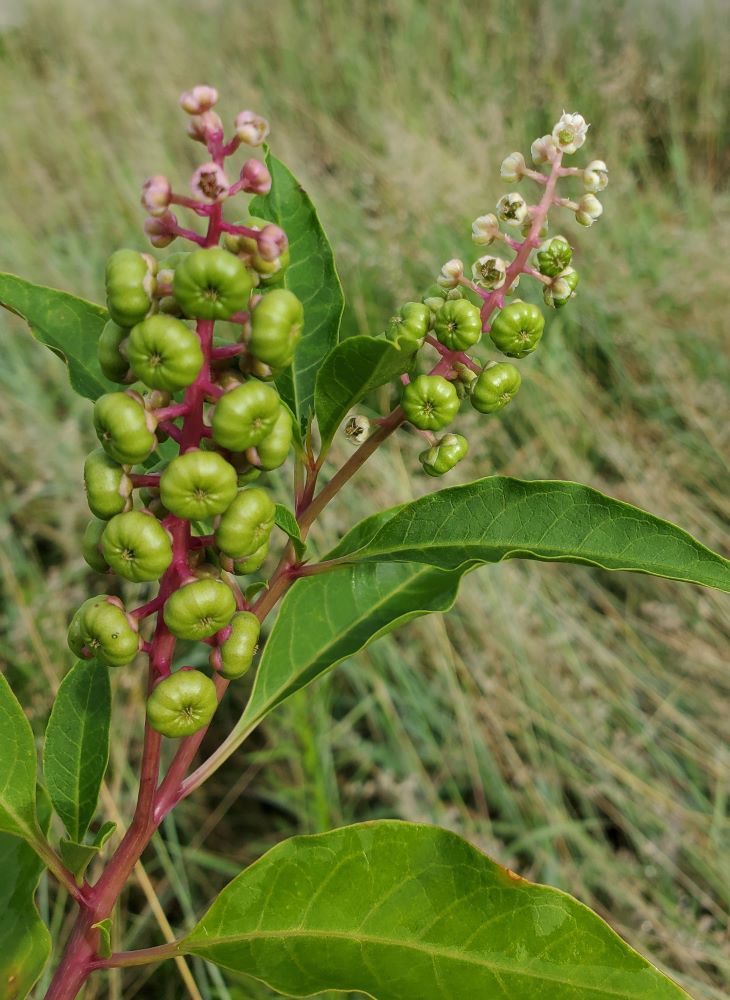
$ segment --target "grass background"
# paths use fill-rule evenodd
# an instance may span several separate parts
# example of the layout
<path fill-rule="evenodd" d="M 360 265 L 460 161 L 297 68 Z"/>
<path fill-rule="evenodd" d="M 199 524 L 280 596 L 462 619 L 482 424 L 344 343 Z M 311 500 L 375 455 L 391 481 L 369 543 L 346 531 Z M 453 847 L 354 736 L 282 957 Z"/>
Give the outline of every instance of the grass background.
<path fill-rule="evenodd" d="M 549 129 L 564 106 L 592 122 L 585 159 L 605 157 L 612 173 L 602 221 L 588 232 L 565 221 L 582 277 L 579 298 L 549 323 L 542 349 L 522 363 L 524 390 L 502 419 L 462 418 L 472 449 L 452 483 L 490 473 L 578 479 L 676 521 L 714 548 L 727 550 L 728 310 L 730 243 L 730 21 L 724 0 L 628 0 L 501 3 L 497 0 L 391 0 L 381 3 L 207 0 L 4 2 L 1 39 L 0 267 L 101 301 L 104 258 L 119 245 L 143 246 L 138 187 L 148 173 L 168 172 L 182 188 L 202 149 L 185 138 L 176 96 L 196 81 L 219 86 L 225 118 L 250 105 L 271 118 L 273 147 L 310 189 L 334 246 L 348 299 L 346 331 L 378 332 L 397 305 L 419 293 L 450 255 L 470 256 L 469 223 L 498 200 L 500 159 Z M 223 882 L 279 838 L 365 818 L 386 816 L 437 823 L 454 829 L 523 875 L 564 888 L 594 908 L 697 998 L 722 998 L 729 979 L 727 604 L 717 595 L 688 586 L 576 567 L 512 563 L 469 576 L 453 614 L 418 621 L 378 644 L 278 710 L 252 742 L 170 820 L 144 861 L 171 922 L 184 929 Z M 41 734 L 54 688 L 71 660 L 64 643 L 67 619 L 95 581 L 77 551 L 87 512 L 80 483 L 84 455 L 93 444 L 89 404 L 73 397 L 61 366 L 13 320 L 2 315 L 0 381 L 0 549 L 2 657 Z M 323 542 L 366 513 L 430 488 L 416 472 L 419 443 L 404 433 L 358 477 L 346 500 L 333 504 L 316 536 Z M 142 712 L 138 671 L 115 674 L 119 695 L 108 787 L 124 816 L 131 812 Z M 84 999 L 186 996 L 173 965 L 94 979 Z M 114 932 L 130 948 L 161 940 L 141 893 L 134 886 Z M 267 989 L 194 965 L 200 996 L 238 999 L 270 997 Z M 57 934 L 66 929 L 62 901 L 43 883 L 41 907 Z M 222 714 L 232 720 L 244 696 L 239 691 Z"/>

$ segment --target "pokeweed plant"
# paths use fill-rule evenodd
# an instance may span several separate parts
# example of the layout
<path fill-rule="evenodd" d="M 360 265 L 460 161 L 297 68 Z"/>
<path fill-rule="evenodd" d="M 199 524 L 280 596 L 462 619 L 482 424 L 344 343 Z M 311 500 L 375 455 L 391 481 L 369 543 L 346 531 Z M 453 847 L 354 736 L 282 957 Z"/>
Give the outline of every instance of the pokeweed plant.
<path fill-rule="evenodd" d="M 233 755 L 272 710 L 330 668 L 403 622 L 453 605 L 462 575 L 484 564 L 520 557 L 647 573 L 730 591 L 730 564 L 676 526 L 578 483 L 490 477 L 433 492 L 360 521 L 320 559 L 308 547 L 308 533 L 321 512 L 391 435 L 408 425 L 425 440 L 419 463 L 431 478 L 449 473 L 468 452 L 467 439 L 452 427 L 462 405 L 492 416 L 508 405 L 520 389 L 519 360 L 538 349 L 546 326 L 542 307 L 516 297 L 519 281 L 536 280 L 548 308 L 561 309 L 575 296 L 578 279 L 568 238 L 548 233 L 548 213 L 566 209 L 585 227 L 600 219 L 608 172 L 600 159 L 578 168 L 563 163 L 585 143 L 588 126 L 580 115 L 563 113 L 552 132 L 532 143 L 533 169 L 519 152 L 505 158 L 500 175 L 512 186 L 523 180 L 536 184 L 537 201 L 511 190 L 473 224 L 473 241 L 487 251 L 470 268 L 452 258 L 419 301 L 406 302 L 381 336 L 338 337 L 343 299 L 330 247 L 307 193 L 267 146 L 268 123 L 250 110 L 238 113 L 232 138 L 226 139 L 214 87 L 196 86 L 180 98 L 192 136 L 210 157 L 192 175 L 190 195 L 177 193 L 164 175 L 144 182 L 145 231 L 154 249 L 188 246 L 163 257 L 119 248 L 106 264 L 106 309 L 10 275 L 0 275 L 0 302 L 28 322 L 37 338 L 65 358 L 74 390 L 94 401 L 93 421 L 99 443 L 85 462 L 84 481 L 92 518 L 81 543 L 85 559 L 115 590 L 114 577 L 146 586 L 143 601 L 133 608 L 113 593 L 95 593 L 71 618 L 67 642 L 78 660 L 61 683 L 46 729 L 41 787 L 32 731 L 6 679 L 0 677 L 0 850 L 10 882 L 0 914 L 0 994 L 26 997 L 50 956 L 51 941 L 33 899 L 43 865 L 57 878 L 77 913 L 46 998 L 72 1000 L 95 971 L 194 955 L 258 980 L 291 997 L 333 990 L 359 992 L 383 1000 L 619 997 L 658 1000 L 687 994 L 627 946 L 598 916 L 563 892 L 524 881 L 448 831 L 418 824 L 381 820 L 281 842 L 233 880 L 183 938 L 140 950 L 113 952 L 110 945 L 115 906 L 139 859 L 165 817 Z M 89 834 L 107 764 L 112 712 L 110 669 L 128 669 L 146 658 L 146 712 L 137 804 L 128 828 L 104 865 L 98 858 L 115 827 L 108 821 Z M 228 687 L 249 673 L 262 648 L 243 714 L 215 750 L 197 761 L 204 736 Z M 372 391 L 393 382 L 400 398 L 390 413 L 375 417 L 352 412 Z M 282 467 L 293 451 L 291 505 L 275 503 L 265 473 Z M 325 463 L 339 428 L 357 449 L 323 484 Z M 243 145 L 262 148 L 265 158 L 249 157 L 232 183 L 225 162 Z M 240 192 L 253 196 L 245 212 L 228 217 L 224 210 Z M 200 231 L 182 226 L 172 209 L 187 209 L 204 224 Z M 49 839 L 51 806 L 66 830 L 61 840 Z M 275 528 L 282 533 L 278 562 L 267 561 Z M 576 201 L 557 192 L 563 181 L 582 188 Z"/>

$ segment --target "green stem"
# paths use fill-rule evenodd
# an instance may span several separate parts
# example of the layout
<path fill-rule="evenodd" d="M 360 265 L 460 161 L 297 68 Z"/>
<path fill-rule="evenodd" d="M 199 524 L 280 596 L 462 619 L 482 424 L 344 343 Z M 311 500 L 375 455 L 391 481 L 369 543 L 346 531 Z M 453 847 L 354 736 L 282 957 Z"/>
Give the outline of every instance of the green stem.
<path fill-rule="evenodd" d="M 92 971 L 118 967 L 131 967 L 154 963 L 173 958 L 179 953 L 179 946 L 180 942 L 176 940 L 162 945 L 138 950 L 114 953 L 109 957 L 95 960 L 92 966 Z"/>

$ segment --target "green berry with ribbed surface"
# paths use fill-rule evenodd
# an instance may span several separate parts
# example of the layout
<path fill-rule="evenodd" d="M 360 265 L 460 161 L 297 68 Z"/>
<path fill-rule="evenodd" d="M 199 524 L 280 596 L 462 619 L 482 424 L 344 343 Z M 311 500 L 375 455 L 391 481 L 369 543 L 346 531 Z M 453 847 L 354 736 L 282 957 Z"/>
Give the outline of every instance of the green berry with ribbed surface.
<path fill-rule="evenodd" d="M 173 560 L 172 545 L 168 532 L 152 514 L 139 511 L 131 511 L 118 515 L 110 520 L 101 540 L 102 554 L 113 571 L 126 579 L 136 582 L 152 581 L 160 578 Z"/>
<path fill-rule="evenodd" d="M 180 320 L 170 315 L 157 314 L 149 317 L 131 329 L 126 349 L 130 365 L 136 377 L 151 388 L 173 392 L 191 385 L 195 380 L 203 364 L 203 355 L 198 335 Z"/>
<path fill-rule="evenodd" d="M 173 459 L 160 476 L 160 499 L 164 507 L 178 517 L 190 520 L 200 520 L 222 514 L 234 499 L 237 491 L 237 472 L 218 452 L 195 449 Z"/>
<path fill-rule="evenodd" d="M 217 708 L 218 702 L 214 681 L 198 670 L 182 669 L 160 680 L 152 691 L 147 701 L 146 713 L 150 726 L 163 735 L 170 738 L 182 738 L 192 735 L 209 724 Z"/>
<path fill-rule="evenodd" d="M 235 598 L 229 587 L 222 581 L 206 578 L 187 583 L 168 598 L 164 606 L 163 615 L 165 623 L 173 634 L 181 639 L 198 640 L 211 636 L 228 624 L 236 610 Z"/>

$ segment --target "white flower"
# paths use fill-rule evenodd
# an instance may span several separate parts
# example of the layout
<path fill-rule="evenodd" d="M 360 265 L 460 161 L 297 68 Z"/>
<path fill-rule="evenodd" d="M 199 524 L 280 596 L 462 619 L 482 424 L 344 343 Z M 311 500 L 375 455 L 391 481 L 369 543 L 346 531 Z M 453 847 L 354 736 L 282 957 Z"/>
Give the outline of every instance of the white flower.
<path fill-rule="evenodd" d="M 442 266 L 441 272 L 437 280 L 439 285 L 446 288 L 454 288 L 458 286 L 463 275 L 464 271 L 464 265 L 461 260 L 456 258 L 448 261 Z"/>
<path fill-rule="evenodd" d="M 535 164 L 540 165 L 552 161 L 557 151 L 558 147 L 556 142 L 552 135 L 545 135 L 535 140 L 531 146 L 531 156 Z"/>
<path fill-rule="evenodd" d="M 595 193 L 603 191 L 608 186 L 608 170 L 605 162 L 598 160 L 594 160 L 587 166 L 583 172 L 583 183 L 587 191 Z"/>
<path fill-rule="evenodd" d="M 252 111 L 248 110 L 244 110 L 237 115 L 235 121 L 235 127 L 237 136 L 240 141 L 248 145 L 256 147 L 262 145 L 269 133 L 270 129 L 269 123 L 266 119 Z"/>
<path fill-rule="evenodd" d="M 527 218 L 528 214 L 528 207 L 524 198 L 518 192 L 512 192 L 503 196 L 497 204 L 497 212 L 499 219 L 511 225 L 518 226 L 522 224 Z"/>
<path fill-rule="evenodd" d="M 479 258 L 472 266 L 472 276 L 475 283 L 488 290 L 495 290 L 500 288 L 505 284 L 507 266 L 505 260 L 492 256 L 486 255 Z"/>
<path fill-rule="evenodd" d="M 513 152 L 503 160 L 500 170 L 500 175 L 502 179 L 511 183 L 519 181 L 525 172 L 526 166 L 524 156 L 519 152 Z"/>
<path fill-rule="evenodd" d="M 583 196 L 578 203 L 578 209 L 575 215 L 576 221 L 583 226 L 590 227 L 596 220 L 600 218 L 603 212 L 603 207 L 599 200 L 592 194 L 590 193 Z"/>
<path fill-rule="evenodd" d="M 584 144 L 589 126 L 581 114 L 563 112 L 562 117 L 555 125 L 552 131 L 552 135 L 558 147 L 566 154 L 573 154 Z"/>
<path fill-rule="evenodd" d="M 344 432 L 345 436 L 350 443 L 356 446 L 364 442 L 369 435 L 370 429 L 370 421 L 365 415 L 353 415 L 346 423 L 344 427 Z"/>
<path fill-rule="evenodd" d="M 190 186 L 194 195 L 211 204 L 217 203 L 226 197 L 230 185 L 222 168 L 212 161 L 200 166 L 194 173 L 191 179 Z"/>
<path fill-rule="evenodd" d="M 477 245 L 489 246 L 495 239 L 500 231 L 499 221 L 494 213 L 490 213 L 479 217 L 472 222 L 472 241 Z"/>

